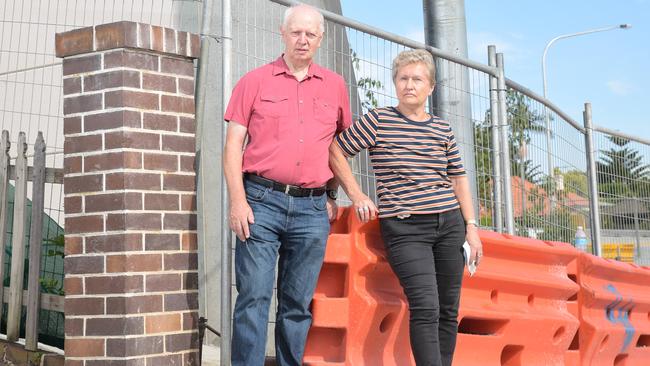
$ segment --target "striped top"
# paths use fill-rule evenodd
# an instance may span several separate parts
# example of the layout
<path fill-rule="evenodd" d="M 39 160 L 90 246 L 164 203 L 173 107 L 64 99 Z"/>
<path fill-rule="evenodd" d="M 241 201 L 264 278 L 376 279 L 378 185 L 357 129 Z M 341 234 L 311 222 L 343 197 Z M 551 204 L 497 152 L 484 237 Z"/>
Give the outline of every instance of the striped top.
<path fill-rule="evenodd" d="M 368 149 L 377 182 L 377 193 L 379 200 L 379 217 L 383 218 L 408 214 L 426 214 L 444 212 L 459 207 L 451 182 L 450 176 L 461 176 L 466 174 L 454 135 L 448 122 L 434 116 L 425 121 L 420 122 L 411 120 L 404 116 L 394 107 L 373 109 L 337 136 L 336 142 L 347 157 L 352 157 L 364 148 Z"/>

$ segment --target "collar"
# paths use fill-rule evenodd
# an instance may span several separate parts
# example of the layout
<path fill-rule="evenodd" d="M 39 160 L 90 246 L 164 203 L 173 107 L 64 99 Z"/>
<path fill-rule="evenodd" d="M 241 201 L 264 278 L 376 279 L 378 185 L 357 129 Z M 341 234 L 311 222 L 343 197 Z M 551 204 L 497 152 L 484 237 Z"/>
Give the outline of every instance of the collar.
<path fill-rule="evenodd" d="M 288 66 L 285 61 L 282 56 L 282 55 L 272 62 L 273 69 L 272 70 L 272 74 L 275 76 L 284 73 L 288 75 L 292 75 L 291 71 L 290 71 Z M 323 79 L 324 72 L 320 66 L 313 62 L 308 66 L 307 77 L 316 77 L 320 79 Z"/>

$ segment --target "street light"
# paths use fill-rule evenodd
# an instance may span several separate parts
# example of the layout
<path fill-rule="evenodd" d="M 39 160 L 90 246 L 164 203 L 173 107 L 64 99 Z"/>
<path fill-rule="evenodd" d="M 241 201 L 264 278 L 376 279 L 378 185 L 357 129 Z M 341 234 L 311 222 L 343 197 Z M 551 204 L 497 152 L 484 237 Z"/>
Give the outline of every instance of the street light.
<path fill-rule="evenodd" d="M 561 39 L 584 35 L 594 33 L 620 29 L 627 29 L 631 28 L 631 24 L 622 24 L 618 25 L 600 28 L 562 35 L 555 37 L 548 42 L 545 47 L 542 58 L 543 94 L 544 98 L 547 99 L 546 58 L 547 52 L 553 43 Z M 554 175 L 552 157 L 552 150 L 549 115 L 546 107 L 545 109 L 545 122 L 546 128 L 547 150 L 548 159 L 549 177 L 553 180 Z"/>

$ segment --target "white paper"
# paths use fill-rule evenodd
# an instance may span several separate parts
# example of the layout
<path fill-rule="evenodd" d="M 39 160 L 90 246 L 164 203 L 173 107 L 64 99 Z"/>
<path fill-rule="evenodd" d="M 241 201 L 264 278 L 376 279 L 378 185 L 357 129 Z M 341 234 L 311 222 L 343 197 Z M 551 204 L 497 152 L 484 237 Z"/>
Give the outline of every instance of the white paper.
<path fill-rule="evenodd" d="M 471 249 L 469 244 L 466 240 L 463 244 L 463 252 L 465 259 L 465 264 L 467 265 L 470 276 L 471 278 L 476 271 L 476 262 L 472 260 L 470 264 Z"/>

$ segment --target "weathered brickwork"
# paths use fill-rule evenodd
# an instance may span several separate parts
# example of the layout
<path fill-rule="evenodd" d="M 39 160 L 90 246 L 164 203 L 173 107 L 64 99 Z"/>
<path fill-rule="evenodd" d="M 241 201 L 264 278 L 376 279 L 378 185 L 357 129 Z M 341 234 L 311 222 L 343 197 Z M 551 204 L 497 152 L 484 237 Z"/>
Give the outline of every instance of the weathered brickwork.
<path fill-rule="evenodd" d="M 194 94 L 194 60 L 199 55 L 199 37 L 193 34 L 134 22 L 118 22 L 56 34 L 56 54 L 63 59 L 66 259 L 65 258 L 66 365 L 92 366 L 107 365 L 198 365 L 198 275 L 197 271 Z"/>

